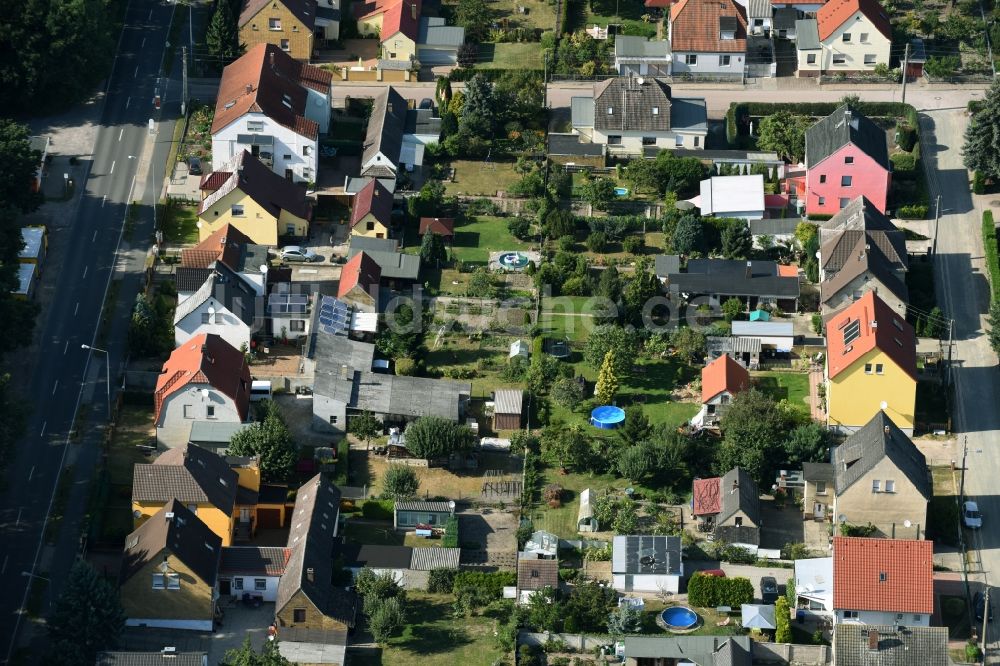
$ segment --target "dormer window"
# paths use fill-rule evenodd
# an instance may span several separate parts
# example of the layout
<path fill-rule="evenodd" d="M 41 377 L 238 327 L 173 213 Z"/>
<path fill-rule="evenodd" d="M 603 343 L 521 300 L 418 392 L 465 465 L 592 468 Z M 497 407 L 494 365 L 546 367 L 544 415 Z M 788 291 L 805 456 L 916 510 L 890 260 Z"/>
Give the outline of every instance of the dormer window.
<path fill-rule="evenodd" d="M 734 16 L 723 16 L 719 18 L 720 39 L 725 40 L 734 40 L 738 24 L 737 18 Z"/>

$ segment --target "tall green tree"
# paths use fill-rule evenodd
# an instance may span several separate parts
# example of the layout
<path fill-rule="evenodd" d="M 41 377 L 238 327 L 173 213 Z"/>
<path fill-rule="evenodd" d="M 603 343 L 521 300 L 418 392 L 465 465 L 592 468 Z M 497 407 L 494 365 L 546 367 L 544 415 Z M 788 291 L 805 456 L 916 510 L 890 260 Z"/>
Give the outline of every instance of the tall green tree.
<path fill-rule="evenodd" d="M 294 666 L 291 662 L 280 654 L 277 643 L 273 641 L 265 641 L 261 653 L 255 651 L 248 636 L 240 647 L 228 650 L 219 666 Z"/>
<path fill-rule="evenodd" d="M 385 469 L 382 480 L 382 497 L 387 499 L 404 500 L 412 499 L 416 494 L 419 487 L 419 481 L 415 470 L 408 465 L 392 464 Z"/>
<path fill-rule="evenodd" d="M 477 74 L 466 82 L 465 93 L 465 103 L 462 113 L 459 117 L 459 131 L 488 140 L 492 137 L 496 124 L 498 111 L 495 107 L 493 95 L 493 84 L 481 74 Z M 480 2 L 483 0 L 462 0 L 462 2 Z M 460 3 L 458 12 L 462 12 Z"/>
<path fill-rule="evenodd" d="M 479 42 L 483 40 L 491 24 L 492 12 L 485 0 L 459 0 L 455 13 L 456 24 L 465 28 L 467 40 L 471 42 Z"/>
<path fill-rule="evenodd" d="M 615 198 L 615 187 L 614 183 L 611 179 L 602 177 L 596 177 L 587 180 L 583 185 L 581 193 L 584 199 L 596 209 L 601 211 L 606 210 L 610 204 Z"/>
<path fill-rule="evenodd" d="M 614 350 L 609 350 L 605 356 L 605 358 L 599 371 L 594 394 L 596 399 L 602 404 L 606 405 L 611 404 L 620 384 L 619 374 L 616 366 Z"/>
<path fill-rule="evenodd" d="M 239 33 L 236 20 L 230 0 L 216 0 L 216 7 L 206 32 L 205 39 L 210 54 L 221 60 L 224 65 L 238 58 L 242 51 L 239 39 Z"/>
<path fill-rule="evenodd" d="M 405 616 L 399 598 L 378 599 L 371 608 L 366 608 L 369 629 L 375 641 L 381 645 L 385 645 L 390 637 L 405 623 Z"/>
<path fill-rule="evenodd" d="M 367 450 L 371 442 L 383 434 L 384 430 L 384 424 L 376 418 L 372 412 L 365 410 L 348 420 L 348 432 L 354 435 L 365 443 Z"/>
<path fill-rule="evenodd" d="M 723 228 L 721 233 L 722 249 L 723 254 L 726 259 L 746 259 L 749 255 L 752 249 L 752 237 L 747 223 L 742 220 L 733 220 Z"/>
<path fill-rule="evenodd" d="M 433 459 L 446 457 L 452 453 L 469 450 L 474 442 L 474 436 L 470 428 L 463 424 L 458 424 L 444 418 L 435 416 L 424 416 L 409 424 L 405 431 L 406 447 L 409 452 L 419 458 Z"/>
<path fill-rule="evenodd" d="M 723 440 L 719 448 L 716 464 L 718 473 L 723 474 L 730 469 L 737 466 L 744 468 L 761 487 L 769 487 L 775 471 L 784 461 L 785 450 L 782 444 L 792 423 L 789 414 L 764 393 L 752 388 L 738 394 L 723 414 L 720 424 Z"/>
<path fill-rule="evenodd" d="M 982 109 L 973 116 L 965 132 L 965 141 L 963 149 L 963 162 L 967 169 L 980 172 L 985 177 L 995 179 L 1000 178 L 1000 79 L 995 79 L 986 93 Z"/>
<path fill-rule="evenodd" d="M 652 469 L 654 462 L 651 450 L 643 444 L 626 447 L 619 452 L 616 464 L 619 474 L 633 483 L 640 483 Z"/>
<path fill-rule="evenodd" d="M 27 126 L 8 119 L 0 119 L 0 207 L 15 209 L 23 213 L 29 213 L 37 209 L 44 200 L 42 194 L 32 190 L 31 184 L 41 160 L 41 153 L 30 146 L 30 131 Z"/>
<path fill-rule="evenodd" d="M 420 253 L 421 261 L 426 265 L 440 268 L 443 264 L 447 262 L 447 249 L 442 236 L 433 232 L 426 232 L 423 237 L 420 249 Z"/>
<path fill-rule="evenodd" d="M 550 390 L 550 397 L 558 404 L 571 410 L 575 409 L 584 399 L 583 389 L 580 384 L 575 378 L 569 377 L 563 377 L 556 380 Z"/>
<path fill-rule="evenodd" d="M 758 139 L 757 144 L 759 148 L 777 153 L 779 157 L 793 163 L 797 163 L 804 159 L 805 143 L 805 133 L 813 123 L 811 118 L 786 111 L 778 111 L 761 119 L 758 128 Z"/>
<path fill-rule="evenodd" d="M 648 418 L 641 408 L 638 406 L 627 410 L 624 422 L 615 430 L 615 437 L 621 445 L 625 448 L 641 443 L 647 440 L 652 433 L 652 427 Z"/>
<path fill-rule="evenodd" d="M 291 475 L 297 458 L 297 454 L 291 434 L 285 424 L 275 403 L 267 401 L 259 408 L 266 414 L 262 421 L 255 422 L 232 436 L 228 449 L 230 455 L 243 456 L 258 456 L 263 481 L 286 481 Z"/>
<path fill-rule="evenodd" d="M 579 469 L 585 468 L 588 464 L 591 450 L 589 438 L 579 425 L 568 426 L 560 423 L 546 428 L 542 432 L 540 444 L 542 454 L 546 459 L 562 468 L 569 466 Z"/>
<path fill-rule="evenodd" d="M 661 287 L 658 278 L 650 269 L 646 259 L 640 259 L 637 263 L 635 270 L 625 283 L 622 294 L 627 320 L 637 327 L 644 325 L 642 319 L 644 310 L 649 301 L 661 294 Z"/>
<path fill-rule="evenodd" d="M 638 355 L 639 343 L 638 333 L 631 327 L 627 328 L 614 324 L 605 324 L 594 328 L 587 340 L 584 356 L 585 361 L 593 368 L 600 369 L 608 352 L 613 351 L 615 355 L 624 360 L 619 364 L 622 368 L 629 359 L 633 359 Z"/>
<path fill-rule="evenodd" d="M 680 218 L 670 240 L 671 248 L 675 254 L 689 254 L 703 249 L 704 243 L 704 233 L 702 223 L 699 217 L 690 213 Z"/>
<path fill-rule="evenodd" d="M 597 294 L 615 303 L 619 301 L 622 295 L 622 284 L 620 274 L 616 267 L 612 265 L 601 272 L 597 287 Z"/>
<path fill-rule="evenodd" d="M 94 663 L 98 652 L 114 648 L 125 623 L 125 615 L 116 587 L 97 573 L 88 563 L 80 561 L 74 565 L 48 622 L 49 642 L 56 657 L 53 662 L 65 666 L 89 666 Z"/>

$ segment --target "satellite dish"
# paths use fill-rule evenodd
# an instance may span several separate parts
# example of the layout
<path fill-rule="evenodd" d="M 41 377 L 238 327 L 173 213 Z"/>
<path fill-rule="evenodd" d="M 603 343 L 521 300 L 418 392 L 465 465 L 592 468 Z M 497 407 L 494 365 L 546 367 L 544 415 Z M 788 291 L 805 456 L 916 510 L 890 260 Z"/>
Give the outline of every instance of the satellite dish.
<path fill-rule="evenodd" d="M 904 520 L 904 527 L 909 528 L 913 525 L 912 524 L 910 520 Z"/>
<path fill-rule="evenodd" d="M 643 85 L 644 83 L 644 78 L 640 76 L 636 78 L 636 81 L 638 85 Z"/>
<path fill-rule="evenodd" d="M 141 511 L 137 510 L 133 511 L 133 517 L 136 519 L 140 518 L 142 515 Z"/>
<path fill-rule="evenodd" d="M 679 210 L 690 210 L 696 207 L 692 202 L 686 200 L 682 200 L 675 203 L 675 207 Z"/>
<path fill-rule="evenodd" d="M 884 411 L 885 410 L 887 409 L 888 405 L 889 404 L 885 401 L 881 401 L 883 402 L 880 402 L 880 409 Z"/>
<path fill-rule="evenodd" d="M 200 391 L 203 398 L 208 398 L 209 396 L 209 390 L 205 388 L 200 389 Z"/>
<path fill-rule="evenodd" d="M 450 510 L 454 510 L 456 505 L 454 501 L 453 500 L 449 500 L 448 505 Z"/>
<path fill-rule="evenodd" d="M 847 519 L 846 515 L 842 514 L 841 513 L 838 517 L 838 521 L 841 523 L 846 523 Z"/>

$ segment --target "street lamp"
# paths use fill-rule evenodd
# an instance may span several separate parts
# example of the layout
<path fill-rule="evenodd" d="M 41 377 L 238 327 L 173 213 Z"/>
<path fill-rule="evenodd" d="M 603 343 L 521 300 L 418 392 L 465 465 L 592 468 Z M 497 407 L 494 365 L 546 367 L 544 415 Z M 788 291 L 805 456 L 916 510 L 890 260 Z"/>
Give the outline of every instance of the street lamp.
<path fill-rule="evenodd" d="M 103 349 L 97 348 L 83 343 L 80 348 L 87 350 L 103 353 L 106 357 L 106 384 L 107 406 L 107 410 L 108 420 L 111 420 L 110 386 L 110 355 L 108 351 Z"/>

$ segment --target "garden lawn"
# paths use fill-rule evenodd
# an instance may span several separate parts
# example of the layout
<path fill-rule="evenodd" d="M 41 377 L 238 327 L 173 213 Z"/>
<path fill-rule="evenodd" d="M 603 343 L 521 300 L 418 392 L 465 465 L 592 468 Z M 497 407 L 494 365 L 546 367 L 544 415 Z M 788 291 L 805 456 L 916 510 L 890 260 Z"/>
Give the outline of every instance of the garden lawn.
<path fill-rule="evenodd" d="M 444 181 L 445 188 L 448 195 L 495 196 L 498 190 L 505 191 L 507 187 L 522 178 L 513 169 L 513 162 L 454 160 L 449 165 L 455 169 L 455 176 L 454 181 Z"/>
<path fill-rule="evenodd" d="M 756 381 L 757 387 L 777 401 L 786 400 L 790 406 L 804 414 L 808 417 L 810 413 L 809 400 L 809 377 L 807 373 L 787 372 L 754 372 L 751 378 Z"/>
<path fill-rule="evenodd" d="M 482 69 L 543 69 L 541 44 L 534 42 L 527 42 L 525 43 L 480 43 L 479 48 L 479 54 L 475 67 Z"/>
<path fill-rule="evenodd" d="M 120 411 L 110 445 L 109 455 L 107 457 L 107 493 L 103 497 L 103 504 L 100 508 L 101 539 L 111 542 L 122 543 L 125 536 L 134 530 L 131 505 L 129 499 L 132 489 L 134 464 L 147 463 L 151 460 L 136 446 L 153 444 L 152 415 L 152 407 L 126 405 Z"/>
<path fill-rule="evenodd" d="M 583 3 L 586 7 L 584 25 L 573 27 L 580 29 L 596 24 L 603 26 L 610 24 L 621 24 L 624 34 L 645 36 L 651 38 L 656 36 L 656 27 L 655 22 L 642 21 L 642 17 L 647 11 L 642 3 L 623 0 L 592 0 L 591 2 Z M 574 8 L 570 5 L 570 14 Z"/>
<path fill-rule="evenodd" d="M 392 523 L 386 522 L 384 526 L 371 524 L 361 524 L 348 520 L 345 524 L 343 532 L 344 537 L 349 541 L 360 544 L 377 545 L 404 545 L 404 532 L 397 532 L 393 527 Z"/>
<path fill-rule="evenodd" d="M 189 245 L 197 244 L 199 239 L 197 224 L 197 206 L 185 204 L 176 201 L 168 203 L 164 201 L 160 203 L 159 213 L 162 217 L 162 222 L 165 242 Z"/>
<path fill-rule="evenodd" d="M 579 494 L 587 488 L 598 494 L 609 488 L 621 490 L 631 485 L 628 481 L 610 474 L 577 473 L 573 472 L 562 474 L 557 468 L 546 466 L 543 470 L 541 487 L 550 484 L 559 484 L 564 490 L 562 496 L 562 506 L 553 509 L 543 503 L 532 509 L 531 518 L 535 528 L 551 532 L 562 538 L 578 538 L 577 519 L 579 508 Z"/>
<path fill-rule="evenodd" d="M 456 261 L 486 265 L 488 263 L 490 252 L 497 252 L 522 249 L 526 249 L 529 245 L 514 238 L 507 229 L 507 220 L 503 218 L 487 216 L 479 216 L 455 227 L 455 236 L 452 249 L 452 255 Z"/>
<path fill-rule="evenodd" d="M 366 651 L 351 655 L 351 663 L 355 666 L 453 666 L 458 663 L 464 666 L 490 666 L 508 656 L 496 648 L 493 636 L 496 620 L 487 616 L 455 617 L 452 612 L 454 597 L 449 594 L 434 594 L 408 590 L 404 605 L 407 621 L 399 636 L 390 639 L 385 647 L 374 652 Z"/>

